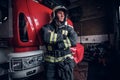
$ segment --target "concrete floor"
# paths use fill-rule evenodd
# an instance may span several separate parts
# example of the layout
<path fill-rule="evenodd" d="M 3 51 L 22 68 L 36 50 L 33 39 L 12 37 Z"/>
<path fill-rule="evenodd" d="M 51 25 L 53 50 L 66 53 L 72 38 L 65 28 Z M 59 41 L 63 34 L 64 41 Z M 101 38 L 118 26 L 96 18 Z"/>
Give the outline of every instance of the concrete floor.
<path fill-rule="evenodd" d="M 82 62 L 78 64 L 77 64 L 74 70 L 74 80 L 120 80 L 120 79 L 117 78 L 119 78 L 119 74 L 116 73 L 120 71 L 118 70 L 120 66 L 118 65 L 113 65 L 113 64 L 106 66 L 104 66 L 100 64 L 90 63 L 86 62 Z M 45 73 L 41 73 L 39 74 L 38 74 L 28 78 L 20 79 L 19 80 L 44 80 L 44 75 L 43 74 Z M 0 80 L 9 80 L 8 77 L 8 75 L 3 75 L 5 76 L 0 76 Z M 13 80 L 17 80 L 19 79 L 10 79 Z M 116 64 L 118 63 L 113 63 Z"/>

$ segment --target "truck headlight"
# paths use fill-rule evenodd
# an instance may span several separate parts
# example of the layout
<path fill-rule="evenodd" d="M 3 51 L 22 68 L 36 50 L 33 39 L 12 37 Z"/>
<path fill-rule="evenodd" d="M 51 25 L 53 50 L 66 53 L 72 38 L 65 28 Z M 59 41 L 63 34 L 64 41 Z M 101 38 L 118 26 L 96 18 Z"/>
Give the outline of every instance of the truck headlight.
<path fill-rule="evenodd" d="M 42 60 L 42 58 L 41 57 L 43 56 L 32 56 L 30 57 L 23 58 L 23 69 L 31 68 L 37 66 L 39 66 L 41 64 Z"/>
<path fill-rule="evenodd" d="M 15 71 L 22 70 L 22 59 L 12 59 L 11 64 L 11 66 L 14 72 Z"/>

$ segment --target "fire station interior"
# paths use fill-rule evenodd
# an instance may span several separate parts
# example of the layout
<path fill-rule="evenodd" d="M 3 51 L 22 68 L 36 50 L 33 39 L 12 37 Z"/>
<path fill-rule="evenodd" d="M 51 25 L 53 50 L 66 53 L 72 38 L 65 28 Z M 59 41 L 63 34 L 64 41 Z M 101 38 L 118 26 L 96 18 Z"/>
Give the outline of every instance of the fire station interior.
<path fill-rule="evenodd" d="M 119 8 L 120 2 L 117 0 L 107 0 L 109 1 L 103 0 L 42 0 L 43 1 L 42 3 L 46 5 L 50 8 L 52 9 L 54 6 L 59 5 L 63 5 L 68 8 L 69 14 L 69 18 L 72 20 L 74 28 L 78 35 L 78 42 L 82 44 L 84 47 L 84 57 L 82 61 L 77 64 L 76 65 L 74 69 L 74 80 L 118 80 L 120 79 L 119 74 L 120 68 L 119 70 L 120 60 L 120 35 L 119 37 L 120 31 L 119 25 L 120 21 L 120 6 Z M 1 24 L 7 21 L 8 16 L 7 11 L 8 11 L 7 8 L 6 4 L 1 4 L 0 2 L 0 24 Z M 34 80 L 44 80 L 44 79 L 41 72 L 39 75 L 39 77 L 35 75 L 30 77 L 29 80 L 33 79 Z M 0 74 L 0 78 L 3 78 L 3 80 L 7 80 L 8 79 L 5 75 L 1 76 Z M 24 79 L 22 80 L 26 80 L 28 79 Z M 2 0 L 0 1 L 1 3 L 2 1 Z M 36 0 L 39 1 L 41 1 L 40 0 Z"/>

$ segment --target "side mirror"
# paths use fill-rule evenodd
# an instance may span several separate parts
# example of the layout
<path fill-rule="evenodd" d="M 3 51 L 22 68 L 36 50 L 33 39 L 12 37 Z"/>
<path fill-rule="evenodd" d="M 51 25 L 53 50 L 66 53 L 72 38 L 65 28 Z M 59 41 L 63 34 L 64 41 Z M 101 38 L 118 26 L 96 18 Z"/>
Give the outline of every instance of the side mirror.
<path fill-rule="evenodd" d="M 7 21 L 8 17 L 8 0 L 0 0 L 0 24 L 1 24 Z"/>
<path fill-rule="evenodd" d="M 0 24 L 1 24 L 6 21 L 7 21 L 8 17 L 8 11 L 9 10 L 5 9 L 0 8 Z"/>

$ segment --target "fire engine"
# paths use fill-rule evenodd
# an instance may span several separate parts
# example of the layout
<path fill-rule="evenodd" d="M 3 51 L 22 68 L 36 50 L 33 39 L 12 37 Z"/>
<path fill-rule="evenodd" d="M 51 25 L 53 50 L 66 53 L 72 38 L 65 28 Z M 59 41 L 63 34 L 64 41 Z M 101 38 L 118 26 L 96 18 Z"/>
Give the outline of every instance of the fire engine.
<path fill-rule="evenodd" d="M 43 4 L 42 5 L 42 0 L 1 0 L 0 3 L 0 76 L 4 75 L 5 74 L 10 74 L 8 75 L 12 78 L 22 78 L 31 76 L 43 71 L 43 68 L 42 63 L 44 60 L 43 58 L 45 50 L 43 43 L 42 44 L 39 32 L 42 26 L 50 22 L 50 15 L 52 11 L 51 9 Z M 74 58 L 77 63 L 81 61 L 83 57 L 83 54 L 84 50 L 83 46 L 78 43 L 76 47 L 71 48 L 71 49 L 74 54 Z M 69 19 L 67 20 L 68 24 L 73 25 L 72 21 Z M 8 68 L 4 68 L 6 64 L 8 64 L 6 67 Z M 76 54 L 76 53 L 81 53 L 80 55 Z"/>

